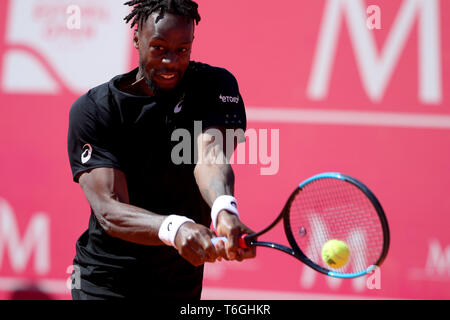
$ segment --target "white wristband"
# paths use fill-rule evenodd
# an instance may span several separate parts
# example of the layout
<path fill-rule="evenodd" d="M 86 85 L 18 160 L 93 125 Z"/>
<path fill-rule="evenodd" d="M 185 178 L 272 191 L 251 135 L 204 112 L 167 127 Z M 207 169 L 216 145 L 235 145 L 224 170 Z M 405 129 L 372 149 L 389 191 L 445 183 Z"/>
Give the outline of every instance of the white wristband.
<path fill-rule="evenodd" d="M 158 235 L 161 241 L 167 245 L 175 247 L 175 238 L 178 231 L 182 224 L 186 222 L 193 222 L 195 221 L 184 216 L 174 215 L 169 215 L 162 223 L 159 229 Z"/>
<path fill-rule="evenodd" d="M 237 201 L 233 196 L 227 195 L 224 195 L 220 196 L 215 200 L 211 209 L 211 217 L 213 224 L 214 229 L 217 229 L 217 218 L 220 211 L 225 210 L 236 215 L 239 219 L 239 214 L 237 208 Z"/>

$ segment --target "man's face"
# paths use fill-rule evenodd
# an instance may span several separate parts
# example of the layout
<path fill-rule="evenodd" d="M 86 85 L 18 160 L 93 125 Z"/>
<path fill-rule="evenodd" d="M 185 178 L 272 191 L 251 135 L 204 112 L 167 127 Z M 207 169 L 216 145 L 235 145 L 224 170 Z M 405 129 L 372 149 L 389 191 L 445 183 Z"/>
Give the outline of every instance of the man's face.
<path fill-rule="evenodd" d="M 194 24 L 192 20 L 182 16 L 166 13 L 161 17 L 159 13 L 155 11 L 147 20 L 137 32 L 135 32 L 134 41 L 135 46 L 139 51 L 139 62 L 140 70 L 151 90 L 155 94 L 160 91 L 167 91 L 175 88 L 183 76 L 189 64 L 192 44 L 194 37 Z"/>

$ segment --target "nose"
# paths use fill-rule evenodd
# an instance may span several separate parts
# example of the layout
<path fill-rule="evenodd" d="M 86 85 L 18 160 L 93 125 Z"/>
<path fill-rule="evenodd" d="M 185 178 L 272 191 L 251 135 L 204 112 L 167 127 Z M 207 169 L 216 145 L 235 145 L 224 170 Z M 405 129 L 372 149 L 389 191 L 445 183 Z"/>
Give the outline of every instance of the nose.
<path fill-rule="evenodd" d="M 162 59 L 162 63 L 167 66 L 175 65 L 177 61 L 177 56 L 174 52 L 168 51 Z"/>

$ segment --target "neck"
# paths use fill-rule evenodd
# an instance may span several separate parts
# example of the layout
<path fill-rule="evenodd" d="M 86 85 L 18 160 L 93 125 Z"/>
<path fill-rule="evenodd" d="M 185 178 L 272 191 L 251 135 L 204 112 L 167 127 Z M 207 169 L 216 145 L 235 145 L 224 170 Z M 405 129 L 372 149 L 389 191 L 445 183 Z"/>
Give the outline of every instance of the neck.
<path fill-rule="evenodd" d="M 145 95 L 153 96 L 155 95 L 153 91 L 149 88 L 145 79 L 144 73 L 140 66 L 136 76 L 136 81 L 131 84 L 130 88 Z"/>

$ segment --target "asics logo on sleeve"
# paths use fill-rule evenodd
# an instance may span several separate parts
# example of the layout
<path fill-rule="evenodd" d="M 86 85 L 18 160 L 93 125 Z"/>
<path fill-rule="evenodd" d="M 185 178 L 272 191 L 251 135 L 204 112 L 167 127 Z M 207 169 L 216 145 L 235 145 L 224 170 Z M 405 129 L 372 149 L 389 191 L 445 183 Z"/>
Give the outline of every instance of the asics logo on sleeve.
<path fill-rule="evenodd" d="M 219 97 L 220 100 L 224 103 L 228 102 L 233 103 L 237 103 L 235 104 L 239 103 L 239 96 L 234 97 L 232 96 L 224 96 L 220 94 Z"/>
<path fill-rule="evenodd" d="M 92 150 L 93 150 L 91 145 L 89 144 L 85 144 L 82 149 L 83 150 L 81 156 L 81 160 L 82 164 L 84 164 L 90 160 L 92 154 Z"/>

